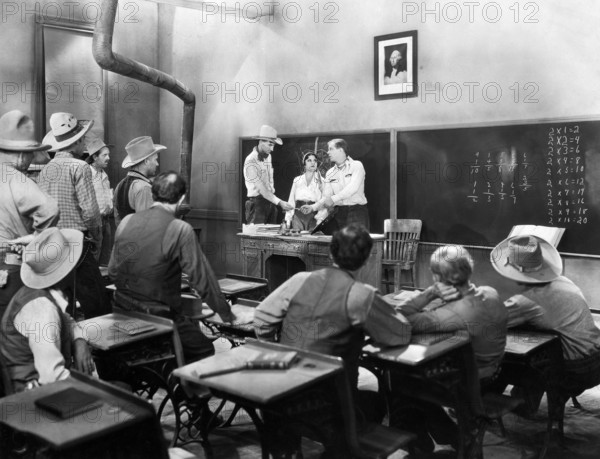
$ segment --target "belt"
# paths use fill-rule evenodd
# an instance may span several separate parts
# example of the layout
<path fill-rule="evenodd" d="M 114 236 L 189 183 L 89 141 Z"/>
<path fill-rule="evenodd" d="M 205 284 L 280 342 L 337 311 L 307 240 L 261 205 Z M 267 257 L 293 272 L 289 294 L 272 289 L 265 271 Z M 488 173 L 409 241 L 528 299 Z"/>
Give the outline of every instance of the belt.
<path fill-rule="evenodd" d="M 311 205 L 315 203 L 314 201 L 308 201 L 296 200 L 296 206 L 307 205 Z"/>

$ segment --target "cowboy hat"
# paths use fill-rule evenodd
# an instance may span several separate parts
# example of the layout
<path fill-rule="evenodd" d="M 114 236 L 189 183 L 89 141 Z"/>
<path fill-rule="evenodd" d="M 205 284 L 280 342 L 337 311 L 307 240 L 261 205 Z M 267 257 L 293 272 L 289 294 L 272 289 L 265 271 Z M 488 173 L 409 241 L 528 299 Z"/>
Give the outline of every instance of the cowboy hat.
<path fill-rule="evenodd" d="M 51 145 L 45 145 L 38 142 L 33 138 L 33 132 L 28 132 L 23 125 L 31 119 L 22 112 L 18 110 L 13 110 L 0 117 L 0 150 L 17 153 L 43 151 L 50 149 Z"/>
<path fill-rule="evenodd" d="M 76 266 L 83 251 L 83 234 L 80 230 L 68 229 L 59 229 L 54 226 L 43 231 L 30 243 L 23 250 L 21 270 L 21 277 L 24 284 L 30 288 L 39 289 L 49 288 L 61 280 Z"/>
<path fill-rule="evenodd" d="M 89 156 L 85 160 L 89 163 L 93 163 L 93 156 L 97 153 L 103 148 L 109 148 L 115 145 L 105 144 L 99 137 L 95 137 L 90 139 L 86 139 L 86 151 Z"/>
<path fill-rule="evenodd" d="M 130 141 L 125 147 L 127 155 L 122 164 L 122 168 L 128 168 L 137 164 L 158 152 L 167 148 L 163 145 L 155 144 L 150 136 L 141 136 Z"/>
<path fill-rule="evenodd" d="M 266 125 L 262 125 L 259 132 L 259 136 L 253 137 L 253 139 L 273 141 L 275 143 L 279 145 L 283 145 L 282 139 L 277 137 L 277 131 L 273 127 Z"/>
<path fill-rule="evenodd" d="M 531 235 L 509 237 L 496 246 L 490 254 L 490 260 L 496 271 L 504 277 L 522 283 L 547 283 L 562 275 L 562 261 L 560 255 L 553 245 L 541 238 Z"/>
<path fill-rule="evenodd" d="M 73 114 L 62 112 L 52 113 L 49 122 L 52 131 L 47 133 L 42 142 L 47 143 L 51 145 L 50 152 L 55 152 L 70 146 L 87 134 L 94 122 L 93 120 L 78 120 Z"/>

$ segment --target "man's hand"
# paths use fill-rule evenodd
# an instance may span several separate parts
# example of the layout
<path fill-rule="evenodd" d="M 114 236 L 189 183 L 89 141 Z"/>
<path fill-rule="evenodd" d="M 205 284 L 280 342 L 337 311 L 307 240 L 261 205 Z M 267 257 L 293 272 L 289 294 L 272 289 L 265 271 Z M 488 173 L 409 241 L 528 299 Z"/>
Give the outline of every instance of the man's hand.
<path fill-rule="evenodd" d="M 95 365 L 90 351 L 87 343 L 84 339 L 80 338 L 73 341 L 73 356 L 76 369 L 86 374 L 91 375 L 95 368 Z"/>
<path fill-rule="evenodd" d="M 282 200 L 279 203 L 280 207 L 285 211 L 289 211 L 294 209 L 294 207 L 287 202 Z"/>
<path fill-rule="evenodd" d="M 8 241 L 9 245 L 11 251 L 15 253 L 21 254 L 25 246 L 32 242 L 35 236 L 34 234 L 28 234 L 30 235 L 23 236 L 13 240 Z"/>
<path fill-rule="evenodd" d="M 221 318 L 223 321 L 224 322 L 233 324 L 237 319 L 237 318 L 233 312 L 232 311 L 228 317 L 221 316 Z"/>
<path fill-rule="evenodd" d="M 324 205 L 327 207 L 333 207 L 334 205 L 334 203 L 331 197 L 327 197 L 324 202 Z"/>
<path fill-rule="evenodd" d="M 303 205 L 300 209 L 301 212 L 306 215 L 307 214 L 311 214 L 309 213 L 313 212 L 313 209 L 311 205 L 305 204 L 307 205 Z"/>
<path fill-rule="evenodd" d="M 440 298 L 444 301 L 448 302 L 456 300 L 460 298 L 460 292 L 453 286 L 445 284 L 441 282 L 436 282 L 430 287 L 431 291 L 430 290 L 431 295 L 437 298 Z"/>

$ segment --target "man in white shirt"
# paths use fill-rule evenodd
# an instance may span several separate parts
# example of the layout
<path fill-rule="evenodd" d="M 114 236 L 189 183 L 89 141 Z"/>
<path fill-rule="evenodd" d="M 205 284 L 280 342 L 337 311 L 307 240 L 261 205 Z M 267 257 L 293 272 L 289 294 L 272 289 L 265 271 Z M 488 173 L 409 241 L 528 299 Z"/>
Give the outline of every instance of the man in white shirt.
<path fill-rule="evenodd" d="M 96 198 L 102 219 L 102 230 L 98 244 L 96 258 L 101 264 L 107 264 L 112 243 L 112 231 L 109 219 L 113 213 L 113 192 L 111 188 L 108 176 L 105 170 L 110 162 L 110 152 L 109 147 L 100 138 L 93 138 L 87 142 L 87 150 L 89 155 L 86 160 L 91 167 L 92 177 Z M 104 252 L 105 256 L 101 257 Z M 103 259 L 106 263 L 102 263 Z"/>
<path fill-rule="evenodd" d="M 347 155 L 347 143 L 342 139 L 334 139 L 328 142 L 328 154 L 331 160 L 335 165 L 326 172 L 323 198 L 313 205 L 306 205 L 301 208 L 303 213 L 315 212 L 325 207 L 329 208 L 339 228 L 352 224 L 360 224 L 369 230 L 370 225 L 366 198 L 364 190 L 365 172 L 364 167 L 360 161 L 354 160 Z"/>
<path fill-rule="evenodd" d="M 258 144 L 248 156 L 244 163 L 243 173 L 247 192 L 248 199 L 245 204 L 245 211 L 246 223 L 253 223 L 257 224 L 274 223 L 277 217 L 277 211 L 276 206 L 280 206 L 285 212 L 295 208 L 287 202 L 278 198 L 275 194 L 273 171 L 271 156 L 275 144 L 282 145 L 282 140 L 278 137 L 275 129 L 264 124 L 260 129 L 259 136 L 254 138 L 259 140 Z"/>
<path fill-rule="evenodd" d="M 21 275 L 24 285 L 14 296 L 9 304 L 0 324 L 0 351 L 5 361 L 15 391 L 22 391 L 67 378 L 70 374 L 69 369 L 72 360 L 78 370 L 91 374 L 95 367 L 87 343 L 83 337 L 83 331 L 66 312 L 68 302 L 62 290 L 72 284 L 72 273 L 80 258 L 83 251 L 83 233 L 77 230 L 52 228 L 42 231 L 23 251 L 23 262 L 21 266 Z"/>

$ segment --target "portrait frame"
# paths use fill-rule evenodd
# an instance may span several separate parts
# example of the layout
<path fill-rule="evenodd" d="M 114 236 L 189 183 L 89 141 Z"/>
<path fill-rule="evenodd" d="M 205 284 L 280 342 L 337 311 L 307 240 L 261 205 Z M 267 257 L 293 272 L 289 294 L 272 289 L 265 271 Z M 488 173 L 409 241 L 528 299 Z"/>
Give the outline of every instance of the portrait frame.
<path fill-rule="evenodd" d="M 418 93 L 418 78 L 417 65 L 418 61 L 417 30 L 402 32 L 374 37 L 374 92 L 375 100 L 415 97 Z"/>

